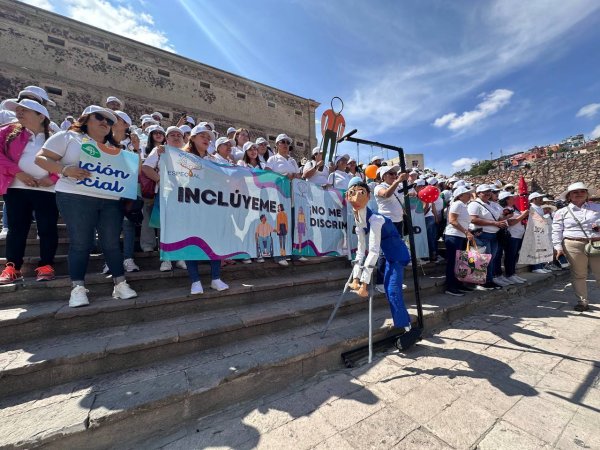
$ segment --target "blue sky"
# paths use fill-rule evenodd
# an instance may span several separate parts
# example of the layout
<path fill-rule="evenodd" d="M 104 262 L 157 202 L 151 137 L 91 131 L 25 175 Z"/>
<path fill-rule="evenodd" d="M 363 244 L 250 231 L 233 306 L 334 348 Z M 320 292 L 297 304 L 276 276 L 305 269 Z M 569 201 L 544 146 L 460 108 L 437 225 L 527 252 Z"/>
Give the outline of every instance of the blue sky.
<path fill-rule="evenodd" d="M 519 151 L 533 146 L 553 143 L 573 134 L 584 133 L 586 137 L 600 136 L 600 2 L 596 0 L 510 0 L 468 1 L 416 0 L 408 1 L 297 0 L 212 1 L 186 0 L 28 0 L 32 4 L 174 52 L 224 70 L 321 102 L 317 115 L 318 120 L 334 95 L 343 98 L 347 129 L 358 129 L 357 136 L 404 147 L 406 153 L 424 153 L 427 166 L 450 173 L 481 159 Z M 340 149 L 356 156 L 356 145 L 345 143 Z M 363 161 L 372 153 L 371 148 L 359 148 Z"/>

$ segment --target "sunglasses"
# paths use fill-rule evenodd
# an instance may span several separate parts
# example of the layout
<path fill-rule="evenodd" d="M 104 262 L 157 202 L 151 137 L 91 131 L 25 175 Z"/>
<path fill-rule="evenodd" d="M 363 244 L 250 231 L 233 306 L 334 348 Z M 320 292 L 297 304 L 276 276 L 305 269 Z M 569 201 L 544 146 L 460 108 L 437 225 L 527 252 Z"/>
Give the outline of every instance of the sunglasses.
<path fill-rule="evenodd" d="M 110 119 L 99 113 L 93 113 L 93 117 L 94 117 L 96 121 L 103 122 L 101 121 L 106 121 L 108 125 L 112 127 L 114 125 L 114 121 Z"/>

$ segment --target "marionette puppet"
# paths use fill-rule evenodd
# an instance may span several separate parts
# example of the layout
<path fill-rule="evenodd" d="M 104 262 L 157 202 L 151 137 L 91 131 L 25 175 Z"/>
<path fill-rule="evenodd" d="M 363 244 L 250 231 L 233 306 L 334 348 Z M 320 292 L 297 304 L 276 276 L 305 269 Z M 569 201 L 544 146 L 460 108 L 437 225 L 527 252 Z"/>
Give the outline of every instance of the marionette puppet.
<path fill-rule="evenodd" d="M 422 332 L 421 328 L 411 328 L 411 320 L 403 300 L 402 284 L 403 280 L 404 268 L 410 261 L 410 254 L 405 244 L 391 220 L 379 214 L 373 213 L 367 206 L 370 196 L 370 190 L 367 184 L 356 176 L 350 182 L 345 197 L 352 207 L 355 221 L 355 228 L 358 239 L 358 245 L 355 259 L 353 263 L 352 281 L 348 287 L 364 299 L 369 296 L 368 288 L 381 250 L 386 260 L 384 283 L 386 296 L 389 303 L 394 324 L 401 332 L 398 347 L 405 350 L 414 344 L 419 338 Z"/>

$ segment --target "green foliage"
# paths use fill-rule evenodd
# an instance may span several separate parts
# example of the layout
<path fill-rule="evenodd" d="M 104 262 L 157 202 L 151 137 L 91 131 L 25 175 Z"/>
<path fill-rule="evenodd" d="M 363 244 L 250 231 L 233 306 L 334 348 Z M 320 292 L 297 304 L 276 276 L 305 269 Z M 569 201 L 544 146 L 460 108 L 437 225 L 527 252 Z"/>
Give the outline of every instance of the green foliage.
<path fill-rule="evenodd" d="M 487 175 L 489 171 L 494 168 L 494 162 L 490 160 L 484 160 L 486 161 L 481 161 L 474 163 L 468 171 L 462 171 L 465 173 L 462 175 L 478 176 Z"/>

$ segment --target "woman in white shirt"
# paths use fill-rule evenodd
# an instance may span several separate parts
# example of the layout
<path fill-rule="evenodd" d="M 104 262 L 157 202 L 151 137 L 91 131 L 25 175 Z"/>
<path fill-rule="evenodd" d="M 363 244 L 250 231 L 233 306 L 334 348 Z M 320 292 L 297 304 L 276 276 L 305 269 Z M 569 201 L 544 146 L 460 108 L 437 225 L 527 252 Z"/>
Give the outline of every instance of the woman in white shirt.
<path fill-rule="evenodd" d="M 456 251 L 466 250 L 467 240 L 474 242 L 474 237 L 469 230 L 471 219 L 467 206 L 472 194 L 471 190 L 463 186 L 454 190 L 453 199 L 448 211 L 448 222 L 444 232 L 444 239 L 446 250 L 446 294 L 457 296 L 463 296 L 465 291 L 471 290 L 463 285 L 456 277 L 455 273 L 456 257 Z"/>
<path fill-rule="evenodd" d="M 328 180 L 328 184 L 332 185 L 335 189 L 346 190 L 351 179 L 352 179 L 352 175 L 346 173 L 347 163 L 350 158 L 347 154 L 336 156 L 334 163 L 335 167 L 335 171 L 329 174 Z"/>
<path fill-rule="evenodd" d="M 235 141 L 226 137 L 221 137 L 215 142 L 216 152 L 213 156 L 213 161 L 219 164 L 232 165 L 236 165 L 232 156 L 232 151 Z"/>
<path fill-rule="evenodd" d="M 526 282 L 527 280 L 516 275 L 516 266 L 522 244 L 525 231 L 525 225 L 521 222 L 528 217 L 529 211 L 520 212 L 515 203 L 516 194 L 504 191 L 499 193 L 499 204 L 503 209 L 502 214 L 508 219 L 508 238 L 502 243 L 503 247 L 505 276 L 501 277 L 500 281 L 507 281 L 511 284 L 521 284 Z"/>
<path fill-rule="evenodd" d="M 328 185 L 329 168 L 324 164 L 322 151 L 320 147 L 315 147 L 312 151 L 312 155 L 311 160 L 304 165 L 303 172 L 303 178 L 313 183 L 323 186 Z"/>
<path fill-rule="evenodd" d="M 249 130 L 243 128 L 239 128 L 235 133 L 233 138 L 235 142 L 235 146 L 232 150 L 231 155 L 232 161 L 235 163 L 243 158 L 244 152 L 243 148 L 245 143 L 249 142 L 250 138 Z"/>
<path fill-rule="evenodd" d="M 403 220 L 404 210 L 402 194 L 397 191 L 402 182 L 408 179 L 408 174 L 403 173 L 398 176 L 399 166 L 382 166 L 377 170 L 377 174 L 383 182 L 375 186 L 374 191 L 378 213 L 390 219 L 394 224 L 400 236 L 403 236 Z"/>
<path fill-rule="evenodd" d="M 557 252 L 557 258 L 565 255 L 570 265 L 573 287 L 578 300 L 577 304 L 574 309 L 578 311 L 587 311 L 589 307 L 589 302 L 587 282 L 588 268 L 594 274 L 597 284 L 600 283 L 600 256 L 589 256 L 585 251 L 586 244 L 590 243 L 596 247 L 600 247 L 600 205 L 588 201 L 588 188 L 583 182 L 577 182 L 570 185 L 567 190 L 566 197 L 568 205 L 555 213 L 553 222 L 552 235 L 553 246 Z"/>
<path fill-rule="evenodd" d="M 84 282 L 89 258 L 89 251 L 93 244 L 96 229 L 106 262 L 112 274 L 114 284 L 113 297 L 123 299 L 135 298 L 138 294 L 128 286 L 124 276 L 123 255 L 120 246 L 120 236 L 123 219 L 123 213 L 119 199 L 112 196 L 91 191 L 84 193 L 76 188 L 78 182 L 92 176 L 89 171 L 79 167 L 82 144 L 90 140 L 100 145 L 109 143 L 105 150 L 112 152 L 126 151 L 117 148 L 118 143 L 114 141 L 111 128 L 117 119 L 111 111 L 96 105 L 91 105 L 84 110 L 82 114 L 69 130 L 56 133 L 45 142 L 36 159 L 36 164 L 50 173 L 58 173 L 62 175 L 55 186 L 57 206 L 66 224 L 70 242 L 68 259 L 69 271 L 73 287 L 69 302 L 70 307 L 84 306 L 89 304 Z"/>
<path fill-rule="evenodd" d="M 244 154 L 241 160 L 237 164 L 242 167 L 245 167 L 251 169 L 257 169 L 261 170 L 265 168 L 265 163 L 260 160 L 258 153 L 258 147 L 256 143 L 249 141 L 244 144 Z"/>
<path fill-rule="evenodd" d="M 55 279 L 53 265 L 58 241 L 57 226 L 58 212 L 54 190 L 54 186 L 59 177 L 50 173 L 35 164 L 36 155 L 50 134 L 49 127 L 50 120 L 47 109 L 37 101 L 26 99 L 19 102 L 11 100 L 5 102 L 5 109 L 16 113 L 17 122 L 0 127 L 0 192 L 3 196 L 9 224 L 6 245 L 6 265 L 0 276 L 0 284 L 8 284 L 22 280 L 21 270 L 28 235 L 31 225 L 32 213 L 35 213 L 37 229 L 40 242 L 40 260 L 36 270 L 38 282 Z"/>

